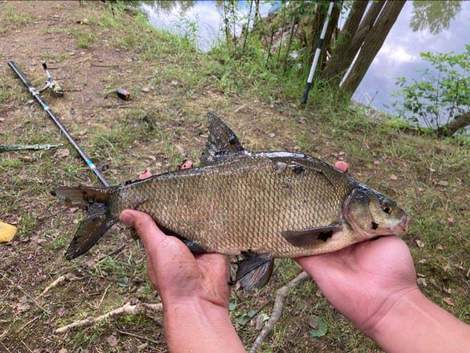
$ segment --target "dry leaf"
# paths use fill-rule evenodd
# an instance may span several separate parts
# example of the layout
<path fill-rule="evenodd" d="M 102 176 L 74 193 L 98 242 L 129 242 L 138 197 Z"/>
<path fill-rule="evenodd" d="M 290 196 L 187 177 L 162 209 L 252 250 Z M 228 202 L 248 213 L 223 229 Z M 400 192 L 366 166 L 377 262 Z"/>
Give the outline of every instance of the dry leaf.
<path fill-rule="evenodd" d="M 439 181 L 438 182 L 437 184 L 444 187 L 446 187 L 450 184 L 446 181 L 441 181 L 443 180 Z"/>
<path fill-rule="evenodd" d="M 451 217 L 447 218 L 447 220 L 449 225 L 453 225 L 455 222 L 454 218 L 452 217 Z"/>
<path fill-rule="evenodd" d="M 68 350 L 65 348 L 63 348 L 59 350 L 58 353 L 68 353 Z"/>
<path fill-rule="evenodd" d="M 422 287 L 427 287 L 427 282 L 425 278 L 418 278 L 417 280 L 417 284 Z"/>
<path fill-rule="evenodd" d="M 0 243 L 5 242 L 10 242 L 13 238 L 17 232 L 17 228 L 14 226 L 0 221 Z"/>
<path fill-rule="evenodd" d="M 118 343 L 118 340 L 116 336 L 112 335 L 106 338 L 107 343 L 112 347 L 116 347 Z"/>
<path fill-rule="evenodd" d="M 397 181 L 398 179 L 399 178 L 395 175 L 393 174 L 389 176 L 390 180 Z"/>
<path fill-rule="evenodd" d="M 60 158 L 64 158 L 69 156 L 70 155 L 70 151 L 68 149 L 64 148 L 62 149 L 57 150 L 56 154 L 55 152 L 56 157 Z"/>
<path fill-rule="evenodd" d="M 449 297 L 445 297 L 444 299 L 443 297 L 443 301 L 450 306 L 454 306 L 454 304 L 453 300 Z"/>
<path fill-rule="evenodd" d="M 444 271 L 446 272 L 450 272 L 451 268 L 451 266 L 448 262 L 443 268 Z"/>

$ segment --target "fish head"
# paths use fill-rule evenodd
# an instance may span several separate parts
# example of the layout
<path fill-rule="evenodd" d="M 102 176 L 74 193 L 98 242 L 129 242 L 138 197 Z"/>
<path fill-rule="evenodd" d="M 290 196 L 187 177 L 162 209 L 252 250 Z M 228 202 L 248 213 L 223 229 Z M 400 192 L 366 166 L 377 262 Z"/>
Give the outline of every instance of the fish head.
<path fill-rule="evenodd" d="M 408 229 L 409 218 L 403 209 L 398 206 L 395 201 L 384 195 L 376 191 L 366 187 L 361 186 L 354 189 L 348 197 L 343 208 L 343 217 L 354 231 L 364 238 L 371 238 L 379 236 L 392 235 L 405 235 Z"/>

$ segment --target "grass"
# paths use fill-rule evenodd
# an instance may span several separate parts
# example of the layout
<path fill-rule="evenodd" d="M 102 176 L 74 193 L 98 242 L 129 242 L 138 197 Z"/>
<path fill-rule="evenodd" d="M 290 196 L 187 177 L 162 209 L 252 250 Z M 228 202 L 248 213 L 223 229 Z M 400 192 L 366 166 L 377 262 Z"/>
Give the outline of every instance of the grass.
<path fill-rule="evenodd" d="M 77 47 L 80 48 L 85 49 L 89 48 L 95 43 L 96 39 L 96 35 L 93 33 L 89 31 L 79 30 L 72 30 L 71 33 L 76 42 Z"/>
<path fill-rule="evenodd" d="M 18 12 L 13 5 L 8 4 L 1 7 L 1 10 L 3 13 L 2 19 L 0 21 L 0 33 L 4 33 L 8 31 L 13 29 L 17 29 L 31 22 L 35 18 L 31 14 Z"/>
<path fill-rule="evenodd" d="M 197 160 L 206 140 L 205 113 L 210 110 L 223 114 L 247 148 L 299 150 L 332 162 L 339 157 L 349 161 L 353 175 L 373 187 L 387 193 L 407 209 L 414 221 L 406 240 L 412 251 L 418 272 L 428 285 L 421 287 L 428 296 L 463 320 L 470 321 L 469 287 L 467 275 L 470 224 L 468 190 L 470 171 L 468 137 L 441 140 L 428 133 L 409 133 L 407 123 L 400 120 L 370 120 L 367 108 L 349 105 L 341 95 L 325 86 L 313 87 L 307 108 L 302 109 L 296 104 L 304 86 L 298 84 L 300 72 L 279 70 L 267 67 L 258 43 L 250 42 L 245 56 L 239 60 L 229 55 L 230 48 L 218 47 L 207 55 L 196 51 L 188 38 L 180 38 L 152 29 L 143 15 L 129 16 L 119 4 L 111 10 L 96 3 L 76 4 L 64 3 L 68 35 L 53 26 L 44 26 L 42 31 L 30 32 L 31 42 L 45 46 L 43 33 L 49 32 L 48 49 L 33 53 L 33 60 L 48 59 L 58 62 L 57 77 L 68 77 L 66 82 L 81 91 L 67 93 L 65 99 L 50 99 L 50 104 L 99 166 L 107 165 L 105 176 L 114 183 L 132 179 L 147 167 L 155 173 L 173 169 L 185 158 Z M 5 153 L 0 156 L 0 214 L 3 221 L 18 222 L 21 241 L 0 250 L 5 263 L 15 263 L 4 274 L 35 297 L 60 274 L 72 272 L 79 278 L 51 291 L 42 303 L 53 313 L 45 319 L 37 319 L 18 336 L 9 335 L 1 342 L 15 352 L 25 349 L 18 337 L 34 349 L 42 345 L 57 351 L 64 347 L 71 351 L 83 349 L 130 351 L 142 343 L 138 339 L 117 334 L 117 329 L 155 337 L 157 330 L 154 322 L 142 316 L 130 316 L 74 332 L 62 338 L 51 334 L 51 329 L 80 318 L 103 313 L 134 297 L 149 302 L 158 300 L 145 275 L 145 258 L 141 246 L 124 236 L 122 229 L 113 228 L 88 255 L 71 262 L 64 261 L 62 255 L 83 213 L 64 209 L 49 193 L 59 185 L 98 184 L 72 151 L 69 156 L 59 157 L 54 151 L 27 153 Z M 314 284 L 309 282 L 298 288 L 289 296 L 284 317 L 260 351 L 377 352 L 378 348 L 331 308 Z M 31 98 L 8 70 L 0 72 L 4 78 L 0 84 L 0 108 L 12 106 L 4 122 L 0 122 L 0 140 L 4 143 L 57 143 L 61 140 L 54 126 L 45 119 L 40 109 L 24 103 Z M 247 347 L 258 334 L 250 317 L 254 309 L 270 314 L 274 291 L 295 275 L 298 269 L 292 261 L 277 261 L 273 280 L 256 295 L 233 291 L 231 315 Z M 15 295 L 7 294 L 0 310 L 0 321 L 15 316 L 15 327 L 21 327 L 36 317 L 34 312 L 15 313 Z M 315 315 L 325 320 L 329 330 L 322 338 L 310 337 L 308 321 Z M 132 101 L 122 102 L 110 95 L 104 102 L 103 92 L 123 85 L 131 91 Z M 65 46 L 89 48 L 82 56 L 59 54 Z M 106 63 L 120 63 L 118 68 L 93 68 L 90 64 L 96 56 Z M 119 335 L 119 344 L 112 349 L 106 340 L 110 335 Z M 21 12 L 31 17 L 35 6 L 26 2 L 19 5 L 31 10 Z M 43 79 L 42 74 L 25 67 L 32 79 Z M 165 345 L 159 346 L 148 345 L 147 351 L 165 351 Z M 127 246 L 113 257 L 105 257 L 123 244 Z M 19 290 L 0 279 L 10 294 Z M 76 19 L 89 18 L 88 26 L 76 24 Z M 54 48 L 53 34 L 65 42 Z M 58 12 L 52 8 L 45 8 L 47 18 Z M 442 300 L 452 297 L 453 307 Z M 142 92 L 142 87 L 152 87 L 149 93 Z M 10 26 L 5 33 L 16 35 Z M 62 317 L 58 314 L 59 308 L 66 310 Z M 20 25 L 28 29 L 29 21 Z M 31 57 L 19 57 L 26 62 Z M 3 11 L 0 20 L 5 21 Z"/>

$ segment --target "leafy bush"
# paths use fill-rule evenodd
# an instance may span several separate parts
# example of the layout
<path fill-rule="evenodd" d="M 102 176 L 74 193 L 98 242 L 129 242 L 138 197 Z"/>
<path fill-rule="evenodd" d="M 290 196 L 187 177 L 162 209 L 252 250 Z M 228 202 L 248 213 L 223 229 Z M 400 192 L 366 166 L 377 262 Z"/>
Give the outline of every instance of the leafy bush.
<path fill-rule="evenodd" d="M 470 111 L 470 45 L 466 45 L 465 52 L 460 54 L 450 53 L 435 53 L 427 52 L 421 53 L 421 57 L 430 63 L 433 69 L 424 70 L 421 80 L 416 80 L 410 81 L 401 76 L 397 81 L 397 83 L 401 89 L 398 95 L 403 99 L 395 104 L 399 112 L 404 118 L 417 124 L 425 125 L 431 128 L 438 128 L 448 123 L 463 113 Z"/>

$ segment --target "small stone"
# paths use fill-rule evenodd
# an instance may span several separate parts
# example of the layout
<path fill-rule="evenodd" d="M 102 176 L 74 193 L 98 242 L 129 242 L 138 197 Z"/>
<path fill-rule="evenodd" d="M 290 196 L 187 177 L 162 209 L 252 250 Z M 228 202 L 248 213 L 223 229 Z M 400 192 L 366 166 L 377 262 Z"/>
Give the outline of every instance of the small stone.
<path fill-rule="evenodd" d="M 446 181 L 441 180 L 440 182 L 439 180 L 437 184 L 441 186 L 446 187 L 450 184 Z"/>
<path fill-rule="evenodd" d="M 145 93 L 146 93 L 150 92 L 150 88 L 148 87 L 143 87 L 141 91 Z"/>
<path fill-rule="evenodd" d="M 378 160 L 374 160 L 373 164 L 377 166 L 378 165 L 380 165 L 380 161 Z"/>
<path fill-rule="evenodd" d="M 177 86 L 178 85 L 178 81 L 174 80 L 172 80 L 171 83 L 172 86 Z"/>
<path fill-rule="evenodd" d="M 389 180 L 397 181 L 398 179 L 398 177 L 396 175 L 392 174 L 391 174 L 389 178 L 391 179 Z"/>
<path fill-rule="evenodd" d="M 416 245 L 420 248 L 423 248 L 425 246 L 424 242 L 418 239 L 415 240 Z"/>
<path fill-rule="evenodd" d="M 275 133 L 270 133 L 267 135 L 271 138 L 274 138 L 276 136 Z"/>
<path fill-rule="evenodd" d="M 447 218 L 448 225 L 454 225 L 455 221 L 453 217 L 448 217 L 450 218 Z"/>

